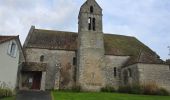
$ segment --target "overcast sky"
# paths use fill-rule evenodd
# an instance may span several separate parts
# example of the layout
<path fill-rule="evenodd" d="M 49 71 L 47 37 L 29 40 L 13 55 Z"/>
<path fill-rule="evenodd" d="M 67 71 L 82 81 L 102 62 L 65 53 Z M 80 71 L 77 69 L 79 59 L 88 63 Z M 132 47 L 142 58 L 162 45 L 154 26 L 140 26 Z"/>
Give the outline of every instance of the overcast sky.
<path fill-rule="evenodd" d="M 144 43 L 148 46 L 165 60 L 166 59 L 170 58 L 168 55 L 168 44 L 170 47 L 170 0 L 96 0 L 103 9 L 103 24 L 104 32 L 109 33 L 125 35 L 134 36 Z M 77 32 L 78 28 L 78 14 L 80 6 L 86 1 L 84 0 L 0 0 L 0 35 L 20 35 L 21 42 L 24 42 L 30 28 L 33 24 L 36 28 L 47 29 Z"/>

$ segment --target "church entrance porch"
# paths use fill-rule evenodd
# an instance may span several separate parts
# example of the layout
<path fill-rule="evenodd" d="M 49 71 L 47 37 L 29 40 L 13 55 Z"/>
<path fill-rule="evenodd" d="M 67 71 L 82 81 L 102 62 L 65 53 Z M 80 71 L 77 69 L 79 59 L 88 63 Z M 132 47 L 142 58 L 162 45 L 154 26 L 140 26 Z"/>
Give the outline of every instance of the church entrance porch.
<path fill-rule="evenodd" d="M 26 89 L 36 90 L 40 90 L 41 85 L 42 73 L 43 72 L 38 71 L 28 72 L 30 71 L 27 72 L 23 71 L 22 74 L 22 87 Z"/>
<path fill-rule="evenodd" d="M 46 70 L 46 64 L 38 63 L 23 63 L 22 69 L 21 71 L 20 86 L 20 90 L 45 90 L 45 86 Z"/>

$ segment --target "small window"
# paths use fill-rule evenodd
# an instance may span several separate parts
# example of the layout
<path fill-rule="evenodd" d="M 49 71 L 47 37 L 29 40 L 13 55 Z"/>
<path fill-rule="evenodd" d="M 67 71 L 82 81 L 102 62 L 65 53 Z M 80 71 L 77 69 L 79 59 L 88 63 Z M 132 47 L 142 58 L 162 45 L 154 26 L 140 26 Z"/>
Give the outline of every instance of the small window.
<path fill-rule="evenodd" d="M 114 67 L 114 75 L 116 78 L 117 74 L 117 69 L 118 68 Z"/>
<path fill-rule="evenodd" d="M 44 55 L 41 55 L 40 58 L 40 62 L 43 62 L 44 60 Z"/>
<path fill-rule="evenodd" d="M 10 55 L 12 57 L 16 57 L 17 51 L 17 46 L 15 42 L 11 41 L 9 44 L 8 51 L 8 55 Z"/>
<path fill-rule="evenodd" d="M 96 24 L 95 18 L 93 18 L 93 31 L 95 31 L 95 22 Z"/>
<path fill-rule="evenodd" d="M 132 70 L 130 69 L 128 69 L 129 77 L 132 77 Z"/>
<path fill-rule="evenodd" d="M 76 65 L 76 57 L 74 57 L 73 60 L 73 65 Z"/>
<path fill-rule="evenodd" d="M 91 7 L 90 5 L 90 13 L 93 13 L 93 9 L 94 10 L 92 5 Z"/>
<path fill-rule="evenodd" d="M 16 44 L 13 42 L 12 41 L 10 52 L 11 55 L 14 56 L 16 49 Z"/>
<path fill-rule="evenodd" d="M 88 22 L 88 29 L 91 30 L 91 24 L 92 20 L 91 22 L 91 17 L 89 17 Z"/>

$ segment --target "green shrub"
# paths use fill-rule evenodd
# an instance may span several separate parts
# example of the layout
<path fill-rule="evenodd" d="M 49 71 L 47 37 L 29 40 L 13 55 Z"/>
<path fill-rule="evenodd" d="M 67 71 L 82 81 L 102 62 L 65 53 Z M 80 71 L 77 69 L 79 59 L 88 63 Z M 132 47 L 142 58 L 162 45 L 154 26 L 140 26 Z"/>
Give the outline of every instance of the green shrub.
<path fill-rule="evenodd" d="M 131 91 L 131 86 L 129 85 L 125 86 L 120 86 L 119 85 L 118 92 L 123 93 L 130 93 Z"/>
<path fill-rule="evenodd" d="M 153 83 L 146 83 L 148 84 L 143 84 L 142 87 L 142 93 L 146 95 L 157 95 L 157 91 L 159 91 L 159 88 L 157 84 Z"/>
<path fill-rule="evenodd" d="M 8 85 L 4 82 L 1 82 L 0 80 L 0 98 L 12 96 L 13 94 L 12 90 L 9 88 L 8 89 Z"/>
<path fill-rule="evenodd" d="M 116 89 L 113 87 L 108 86 L 101 88 L 101 92 L 116 92 Z"/>
<path fill-rule="evenodd" d="M 118 89 L 118 92 L 123 93 L 137 94 L 141 94 L 141 91 L 142 89 L 140 85 L 128 85 L 124 86 L 120 86 Z"/>
<path fill-rule="evenodd" d="M 129 93 L 136 94 L 142 94 L 142 87 L 139 85 L 133 85 L 131 88 L 131 92 Z"/>
<path fill-rule="evenodd" d="M 81 87 L 79 86 L 73 86 L 72 88 L 68 89 L 59 89 L 59 91 L 68 92 L 80 92 L 81 91 Z"/>
<path fill-rule="evenodd" d="M 157 92 L 156 94 L 159 95 L 166 96 L 170 95 L 168 91 L 166 89 L 162 88 L 160 88 Z"/>
<path fill-rule="evenodd" d="M 13 92 L 9 89 L 4 89 L 0 88 L 0 98 L 12 96 L 13 94 Z"/>
<path fill-rule="evenodd" d="M 81 86 L 73 86 L 71 90 L 74 92 L 80 92 L 81 90 Z"/>
<path fill-rule="evenodd" d="M 118 88 L 118 92 L 122 93 L 137 94 L 154 95 L 169 95 L 169 92 L 166 90 L 162 88 L 158 87 L 159 86 L 154 83 L 148 83 L 150 84 L 136 85 L 131 85 L 121 86 Z"/>

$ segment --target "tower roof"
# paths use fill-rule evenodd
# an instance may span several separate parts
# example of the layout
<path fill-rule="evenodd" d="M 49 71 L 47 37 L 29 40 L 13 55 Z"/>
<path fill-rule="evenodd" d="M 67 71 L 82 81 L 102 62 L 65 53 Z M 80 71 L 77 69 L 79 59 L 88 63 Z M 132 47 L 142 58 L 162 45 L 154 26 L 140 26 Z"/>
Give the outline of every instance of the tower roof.
<path fill-rule="evenodd" d="M 99 5 L 95 0 L 88 0 L 81 6 L 79 14 L 82 13 L 90 13 L 89 9 L 91 5 L 92 6 L 93 6 L 95 12 L 93 13 L 98 14 L 102 14 L 102 9 Z"/>

